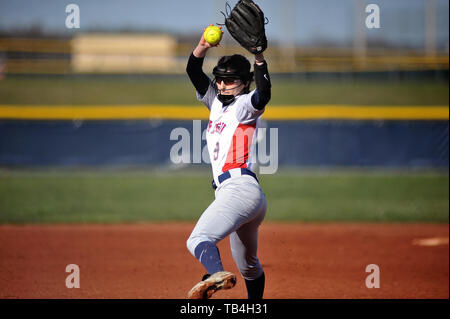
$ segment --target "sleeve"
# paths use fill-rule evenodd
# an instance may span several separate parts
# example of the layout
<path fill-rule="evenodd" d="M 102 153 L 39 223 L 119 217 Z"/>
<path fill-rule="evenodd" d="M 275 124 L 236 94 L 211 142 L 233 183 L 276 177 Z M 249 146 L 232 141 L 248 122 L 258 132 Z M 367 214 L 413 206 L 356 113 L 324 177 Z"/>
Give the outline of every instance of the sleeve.
<path fill-rule="evenodd" d="M 217 89 L 215 85 L 209 80 L 209 85 L 205 94 L 199 94 L 201 93 L 197 91 L 197 99 L 207 106 L 210 110 L 213 103 L 213 102 L 217 95 Z"/>
<path fill-rule="evenodd" d="M 260 110 L 264 109 L 266 105 L 267 105 L 271 98 L 271 83 L 267 63 L 265 62 L 261 65 L 254 64 L 255 81 L 256 85 L 256 91 L 254 95 L 253 93 L 252 100 L 252 104 L 255 108 Z"/>
<path fill-rule="evenodd" d="M 245 124 L 249 124 L 255 121 L 263 114 L 265 109 L 263 107 L 261 110 L 254 107 L 252 101 L 254 96 L 257 92 L 257 90 L 254 90 L 248 94 L 241 96 L 240 99 L 241 101 L 238 108 L 236 108 L 236 117 L 240 123 Z"/>
<path fill-rule="evenodd" d="M 248 124 L 253 122 L 264 113 L 265 107 L 270 100 L 271 96 L 271 84 L 269 75 L 268 70 L 267 64 L 264 60 L 264 65 L 257 65 L 255 62 L 254 66 L 256 89 L 246 95 L 242 97 L 243 101 L 241 105 L 236 111 L 236 116 L 240 123 L 244 124 Z"/>
<path fill-rule="evenodd" d="M 201 96 L 205 95 L 210 85 L 210 80 L 206 74 L 204 73 L 202 69 L 204 58 L 196 58 L 192 52 L 187 63 L 186 71 L 190 79 L 196 90 Z"/>

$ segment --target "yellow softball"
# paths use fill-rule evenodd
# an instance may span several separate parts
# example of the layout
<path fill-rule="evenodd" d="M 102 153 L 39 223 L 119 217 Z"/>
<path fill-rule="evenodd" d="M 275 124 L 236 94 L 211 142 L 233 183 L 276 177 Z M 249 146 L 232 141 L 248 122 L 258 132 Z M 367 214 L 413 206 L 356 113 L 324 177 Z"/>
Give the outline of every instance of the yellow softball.
<path fill-rule="evenodd" d="M 220 28 L 217 26 L 211 25 L 207 27 L 204 32 L 204 37 L 207 42 L 212 45 L 216 45 L 221 41 L 222 37 L 222 32 Z"/>

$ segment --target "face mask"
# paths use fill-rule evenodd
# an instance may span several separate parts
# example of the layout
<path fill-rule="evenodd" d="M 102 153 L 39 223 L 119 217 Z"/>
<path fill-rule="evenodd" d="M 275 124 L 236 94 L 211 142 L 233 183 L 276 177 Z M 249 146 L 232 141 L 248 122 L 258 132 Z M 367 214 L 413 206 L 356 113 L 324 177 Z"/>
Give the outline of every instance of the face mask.
<path fill-rule="evenodd" d="M 225 106 L 230 104 L 235 100 L 235 96 L 233 95 L 228 95 L 218 94 L 218 98 L 221 103 Z"/>
<path fill-rule="evenodd" d="M 219 94 L 218 93 L 218 98 L 221 103 L 222 101 L 223 106 L 226 106 L 232 103 L 235 99 L 235 95 Z M 239 87 L 244 84 L 241 83 L 234 87 L 228 89 L 223 91 L 228 91 L 233 90 Z"/>

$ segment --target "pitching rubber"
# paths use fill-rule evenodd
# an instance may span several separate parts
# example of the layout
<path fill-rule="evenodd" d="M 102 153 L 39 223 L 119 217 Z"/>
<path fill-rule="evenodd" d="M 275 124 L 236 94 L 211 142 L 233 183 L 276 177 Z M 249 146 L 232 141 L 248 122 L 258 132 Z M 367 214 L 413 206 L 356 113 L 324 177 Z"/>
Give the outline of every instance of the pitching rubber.
<path fill-rule="evenodd" d="M 190 299 L 209 299 L 216 291 L 221 290 L 230 289 L 234 287 L 236 283 L 236 277 L 233 273 L 225 271 L 221 271 L 213 274 L 208 278 L 196 284 L 189 292 L 187 298 Z"/>

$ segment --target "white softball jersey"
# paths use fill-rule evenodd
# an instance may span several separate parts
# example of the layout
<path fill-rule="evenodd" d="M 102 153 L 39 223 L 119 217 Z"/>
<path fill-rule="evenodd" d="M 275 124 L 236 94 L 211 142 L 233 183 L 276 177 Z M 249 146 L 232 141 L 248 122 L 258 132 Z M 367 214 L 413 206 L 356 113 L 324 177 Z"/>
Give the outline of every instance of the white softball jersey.
<path fill-rule="evenodd" d="M 216 85 L 211 82 L 205 96 L 201 96 L 197 91 L 197 98 L 209 108 L 210 114 L 206 135 L 207 144 L 214 178 L 216 185 L 219 185 L 218 176 L 227 171 L 238 168 L 245 168 L 250 170 L 254 159 L 257 130 L 259 122 L 259 117 L 264 113 L 264 109 L 260 110 L 254 108 L 251 101 L 251 97 L 256 92 L 254 90 L 247 94 L 238 95 L 232 103 L 225 107 L 217 98 L 218 91 Z"/>

